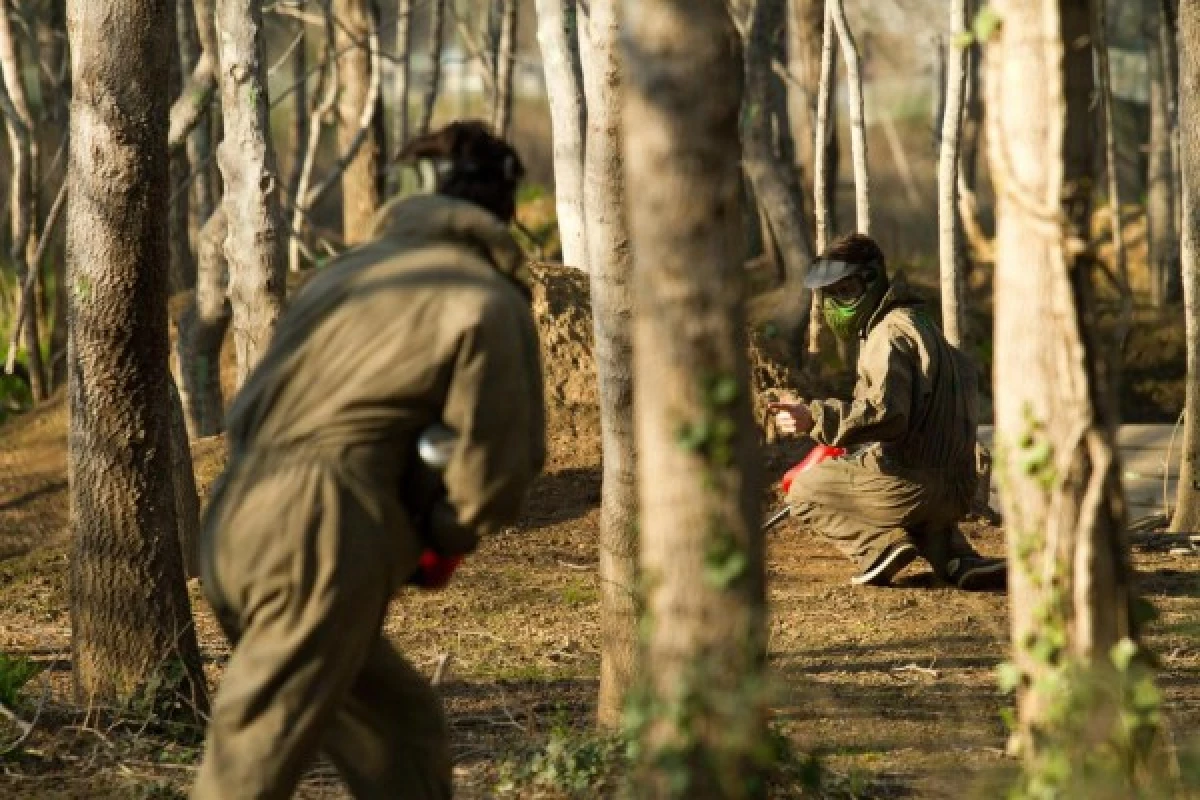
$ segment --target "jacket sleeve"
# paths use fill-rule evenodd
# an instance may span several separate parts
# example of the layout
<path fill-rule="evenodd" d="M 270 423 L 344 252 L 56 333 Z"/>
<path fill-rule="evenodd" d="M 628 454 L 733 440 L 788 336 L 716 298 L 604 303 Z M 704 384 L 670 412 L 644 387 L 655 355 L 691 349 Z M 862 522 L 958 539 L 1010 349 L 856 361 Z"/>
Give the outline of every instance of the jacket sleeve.
<path fill-rule="evenodd" d="M 866 443 L 896 441 L 907 432 L 914 388 L 915 351 L 912 343 L 901 334 L 868 337 L 861 357 L 859 374 L 852 401 L 822 400 L 811 402 L 809 408 L 815 422 L 811 435 L 820 444 L 850 448 Z"/>
<path fill-rule="evenodd" d="M 442 421 L 458 434 L 458 443 L 444 474 L 446 501 L 433 511 L 431 525 L 434 544 L 449 543 L 448 551 L 466 552 L 473 548 L 478 538 L 515 523 L 531 483 L 545 465 L 544 399 L 536 329 L 527 306 L 505 292 L 486 300 L 476 322 L 462 333 L 457 348 Z"/>

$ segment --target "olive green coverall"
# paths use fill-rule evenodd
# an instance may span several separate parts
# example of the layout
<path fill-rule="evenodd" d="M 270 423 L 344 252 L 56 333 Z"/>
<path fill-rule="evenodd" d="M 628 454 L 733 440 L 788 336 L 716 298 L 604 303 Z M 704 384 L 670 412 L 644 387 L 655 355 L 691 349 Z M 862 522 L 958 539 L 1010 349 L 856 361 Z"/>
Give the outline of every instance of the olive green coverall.
<path fill-rule="evenodd" d="M 811 436 L 820 444 L 844 447 L 852 452 L 846 457 L 825 461 L 795 477 L 787 497 L 794 517 L 832 542 L 862 570 L 871 566 L 887 547 L 908 535 L 939 576 L 946 577 L 946 561 L 958 555 L 977 555 L 956 527 L 958 522 L 969 512 L 976 487 L 977 378 L 974 366 L 948 342 L 912 294 L 903 275 L 898 273 L 863 332 L 853 400 L 818 400 L 807 405 L 815 421 Z"/>
<path fill-rule="evenodd" d="M 329 756 L 358 798 L 451 798 L 451 763 L 442 708 L 431 686 L 380 633 L 388 600 L 413 574 L 424 545 L 448 555 L 470 552 L 482 536 L 515 522 L 528 487 L 544 465 L 545 449 L 543 390 L 536 330 L 525 290 L 516 279 L 524 258 L 504 223 L 480 207 L 444 196 L 424 195 L 394 202 L 380 211 L 373 239 L 325 268 L 292 300 L 265 355 L 233 403 L 228 419 L 230 460 L 205 513 L 201 545 L 202 582 L 209 601 L 235 647 L 213 705 L 205 755 L 192 796 L 201 800 L 288 797 L 318 750 Z M 444 474 L 445 497 L 438 501 L 416 455 L 415 439 L 425 427 L 439 421 L 457 432 L 460 441 Z"/>

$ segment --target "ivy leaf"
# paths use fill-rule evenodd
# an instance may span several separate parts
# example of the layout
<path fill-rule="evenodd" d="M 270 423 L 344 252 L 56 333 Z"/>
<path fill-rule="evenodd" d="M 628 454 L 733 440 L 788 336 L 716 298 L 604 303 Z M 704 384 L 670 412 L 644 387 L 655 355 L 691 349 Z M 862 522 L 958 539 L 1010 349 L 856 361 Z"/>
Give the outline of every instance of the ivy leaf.
<path fill-rule="evenodd" d="M 1115 667 L 1119 670 L 1123 672 L 1127 671 L 1138 649 L 1136 643 L 1126 636 L 1113 646 L 1110 651 L 1110 658 Z"/>
<path fill-rule="evenodd" d="M 1009 694 L 1015 691 L 1021 685 L 1023 672 L 1015 663 L 1006 661 L 998 665 L 997 670 L 997 681 L 1000 692 L 1004 694 Z"/>
<path fill-rule="evenodd" d="M 976 37 L 980 42 L 984 42 L 988 41 L 996 30 L 1000 27 L 1002 20 L 999 14 L 990 5 L 985 5 L 977 12 L 973 24 L 973 30 Z"/>

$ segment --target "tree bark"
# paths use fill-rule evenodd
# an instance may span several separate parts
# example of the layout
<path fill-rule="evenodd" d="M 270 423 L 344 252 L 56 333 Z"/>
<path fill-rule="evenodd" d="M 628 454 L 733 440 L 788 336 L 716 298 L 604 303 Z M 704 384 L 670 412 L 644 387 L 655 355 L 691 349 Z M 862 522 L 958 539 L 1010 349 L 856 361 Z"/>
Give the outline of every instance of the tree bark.
<path fill-rule="evenodd" d="M 802 309 L 808 307 L 810 293 L 803 289 L 803 280 L 813 256 L 812 243 L 803 226 L 806 215 L 803 206 L 803 198 L 787 178 L 785 165 L 779 158 L 771 140 L 771 128 L 768 113 L 771 103 L 773 45 L 772 36 L 784 26 L 784 3 L 760 0 L 754 4 L 745 47 L 745 111 L 742 132 L 744 165 L 768 222 L 771 235 L 778 247 L 788 285 Z"/>
<path fill-rule="evenodd" d="M 1175 167 L 1172 144 L 1173 132 L 1171 101 L 1172 90 L 1167 84 L 1168 67 L 1165 60 L 1171 56 L 1164 51 L 1165 40 L 1161 35 L 1164 24 L 1160 0 L 1148 0 L 1146 39 L 1149 73 L 1150 96 L 1149 101 L 1149 141 L 1146 213 L 1151 304 L 1158 309 L 1179 301 L 1181 292 L 1180 275 L 1180 239 L 1177 226 L 1179 199 L 1175 192 Z"/>
<path fill-rule="evenodd" d="M 240 387 L 267 347 L 284 301 L 283 240 L 279 206 L 279 176 L 269 136 L 261 5 L 253 0 L 217 0 L 217 23 L 220 30 L 220 92 L 225 135 L 216 153 L 226 189 L 222 207 L 227 219 L 238 220 L 238 225 L 229 225 L 224 247 L 229 273 L 229 289 L 237 364 L 236 387 Z"/>
<path fill-rule="evenodd" d="M 1200 316 L 1200 197 L 1196 194 L 1200 183 L 1200 132 L 1194 123 L 1200 116 L 1200 11 L 1193 3 L 1180 3 L 1178 15 L 1178 83 L 1180 146 L 1180 165 L 1182 173 L 1182 285 L 1185 310 L 1187 379 L 1185 401 L 1185 421 L 1175 510 L 1171 524 L 1172 531 L 1193 532 L 1200 530 Z"/>
<path fill-rule="evenodd" d="M 70 582 L 73 666 L 77 699 L 84 704 L 183 699 L 195 718 L 207 709 L 205 685 L 181 561 L 171 470 L 167 357 L 167 220 L 162 211 L 168 201 L 168 97 L 166 89 L 171 30 L 168 5 L 148 0 L 67 0 L 67 20 L 74 71 L 70 137 L 75 155 L 69 165 L 68 270 L 70 287 L 68 472 L 73 535 Z"/>
<path fill-rule="evenodd" d="M 290 60 L 293 90 L 291 99 L 293 111 L 292 128 L 292 148 L 289 173 L 286 188 L 286 197 L 293 206 L 299 206 L 300 202 L 299 184 L 305 168 L 304 155 L 309 136 L 310 120 L 308 73 L 308 51 L 307 22 L 299 19 L 296 34 L 298 43 L 293 49 Z"/>
<path fill-rule="evenodd" d="M 306 126 L 302 153 L 298 154 L 298 170 L 293 194 L 294 204 L 288 243 L 288 267 L 290 272 L 299 272 L 301 268 L 301 258 L 306 251 L 304 239 L 308 211 L 315 201 L 310 199 L 309 186 L 323 131 L 322 120 L 332 113 L 337 100 L 338 83 L 336 77 L 336 65 L 333 55 L 333 21 L 327 14 L 325 24 L 324 56 L 319 81 L 313 93 L 314 99 L 321 98 L 314 103 Z"/>
<path fill-rule="evenodd" d="M 823 136 L 824 147 L 818 147 L 817 114 L 823 47 L 824 0 L 788 0 L 787 43 L 789 118 L 795 144 L 796 170 L 808 179 L 801 184 L 812 184 L 819 153 L 829 165 L 830 156 L 836 163 L 836 136 Z M 805 206 L 805 223 L 809 231 L 816 229 L 814 208 Z M 826 208 L 832 210 L 833 198 L 831 190 L 826 199 Z"/>
<path fill-rule="evenodd" d="M 29 262 L 36 249 L 37 131 L 31 114 L 23 80 L 21 65 L 8 13 L 0 13 L 0 88 L 4 96 L 0 100 L 0 114 L 6 118 L 11 157 L 10 200 L 9 208 L 12 231 L 11 253 L 17 277 L 16 305 L 30 270 L 36 284 L 38 264 Z M 32 394 L 37 402 L 48 397 L 48 387 L 41 352 L 38 314 L 29 312 L 24 327 L 24 344 Z M 14 354 L 9 353 L 7 368 L 10 373 Z M 6 10 L 0 2 L 0 12 Z"/>
<path fill-rule="evenodd" d="M 820 154 L 824 140 L 830 136 L 836 140 L 836 132 L 831 129 L 831 115 L 834 105 L 833 98 L 834 88 L 836 36 L 833 18 L 833 0 L 825 0 L 823 16 L 822 50 L 819 71 L 814 151 Z M 821 158 L 814 164 L 814 193 L 815 249 L 818 256 L 825 252 L 832 235 L 832 214 L 835 204 L 836 175 L 831 175 L 829 159 Z M 808 352 L 812 357 L 818 354 L 822 317 L 817 293 L 812 293 L 809 319 Z"/>
<path fill-rule="evenodd" d="M 60 132 L 61 140 L 56 146 L 68 145 L 69 105 L 71 92 L 70 59 L 66 41 L 65 0 L 49 4 L 48 13 L 42 17 L 45 39 L 42 48 L 47 64 L 54 73 L 52 114 L 48 124 Z M 46 272 L 53 275 L 54 292 L 53 315 L 50 322 L 49 361 L 46 365 L 47 382 L 50 387 L 59 387 L 66 381 L 65 360 L 67 334 L 66 311 L 67 303 L 65 257 L 62 237 L 55 237 L 53 250 L 47 249 L 52 255 Z M 43 246 L 52 226 L 46 223 L 39 247 Z M 65 186 L 66 159 L 64 160 L 63 181 Z M 46 269 L 47 262 L 41 259 L 42 266 Z"/>
<path fill-rule="evenodd" d="M 1116 406 L 1107 346 L 1094 329 L 1096 304 L 1091 280 L 1088 229 L 1093 156 L 1091 104 L 1093 69 L 1089 40 L 1091 10 L 1088 3 L 1048 3 L 1043 0 L 1006 0 L 993 6 L 1004 23 L 987 47 L 988 135 L 990 167 L 997 190 L 997 232 L 995 361 L 997 448 L 1010 562 L 1009 585 L 1014 662 L 1022 677 L 1018 691 L 1018 737 L 1027 765 L 1037 769 L 1044 736 L 1062 735 L 1052 718 L 1055 703 L 1064 702 L 1050 678 L 1073 664 L 1104 668 L 1113 644 L 1136 633 L 1131 621 L 1124 499 L 1115 444 Z M 1100 705 L 1091 719 L 1101 723 L 1113 709 Z M 1084 737 L 1104 733 L 1105 725 L 1087 727 Z"/>
<path fill-rule="evenodd" d="M 1123 348 L 1133 320 L 1133 297 L 1130 284 L 1121 214 L 1121 202 L 1117 161 L 1108 47 L 1107 0 L 1094 0 L 1092 39 L 1100 99 L 1102 129 L 1104 133 L 1104 151 L 1114 268 L 1120 300 L 1120 314 L 1115 338 L 1119 349 Z"/>
<path fill-rule="evenodd" d="M 192 131 L 187 139 L 187 148 L 190 162 L 197 173 L 191 186 L 191 218 L 189 224 L 193 243 L 197 241 L 201 230 L 219 202 L 220 193 L 216 172 L 212 163 L 214 131 L 218 129 L 216 107 L 210 100 L 209 112 Z M 199 54 L 195 64 L 191 66 L 193 81 L 202 86 L 203 76 L 196 73 L 207 70 L 212 74 L 210 92 L 216 92 L 216 74 L 219 57 L 219 46 L 217 40 L 214 0 L 191 0 L 197 40 L 199 44 Z"/>
<path fill-rule="evenodd" d="M 231 319 L 231 305 L 227 296 L 228 268 L 224 253 L 224 243 L 228 234 L 224 209 L 222 205 L 211 215 L 197 238 L 197 281 L 191 300 L 178 320 L 177 353 L 180 381 L 178 386 L 189 436 L 196 438 L 219 434 L 223 427 L 224 403 L 220 374 L 220 359 L 222 344 Z"/>
<path fill-rule="evenodd" d="M 586 110 L 581 61 L 576 0 L 536 0 L 537 34 L 542 56 L 552 132 L 556 210 L 564 265 L 587 270 L 587 243 L 583 201 Z"/>
<path fill-rule="evenodd" d="M 757 526 L 759 477 L 746 350 L 744 301 L 738 257 L 741 251 L 739 170 L 726 154 L 737 148 L 741 66 L 738 40 L 724 3 L 714 0 L 627 0 L 626 60 L 629 83 L 625 104 L 627 175 L 639 183 L 630 198 L 636 292 L 634 337 L 643 569 L 649 630 L 644 670 L 651 698 L 650 721 L 641 736 L 641 792 L 647 797 L 737 798 L 766 796 L 754 750 L 765 745 L 765 698 L 758 692 L 765 660 L 765 597 L 762 536 Z"/>
<path fill-rule="evenodd" d="M 981 76 L 982 64 L 981 49 L 978 42 L 973 41 L 967 49 L 967 86 L 960 142 L 960 159 L 958 175 L 958 210 L 964 236 L 970 250 L 971 258 L 977 262 L 994 262 L 994 242 L 984 231 L 979 219 L 977 198 L 979 143 L 984 121 L 984 108 Z M 967 8 L 968 19 L 973 19 L 977 9 L 977 2 L 969 0 Z"/>
<path fill-rule="evenodd" d="M 445 7 L 448 0 L 431 0 L 429 30 L 430 39 L 429 46 L 429 55 L 431 63 L 430 83 L 424 96 L 418 131 L 418 135 L 427 134 L 430 130 L 440 90 L 441 76 L 441 65 L 444 37 Z"/>
<path fill-rule="evenodd" d="M 519 0 L 503 0 L 503 10 L 496 59 L 495 98 L 492 117 L 492 127 L 497 136 L 508 140 L 510 136 L 513 107 L 513 86 L 517 45 Z"/>
<path fill-rule="evenodd" d="M 199 576 L 198 558 L 199 516 L 200 504 L 195 479 L 194 467 L 182 401 L 174 380 L 168 371 L 168 434 L 170 441 L 170 457 L 177 526 L 184 576 L 189 579 Z"/>
<path fill-rule="evenodd" d="M 410 124 L 409 106 L 413 33 L 412 17 L 413 11 L 413 0 L 397 0 L 397 18 L 395 36 L 395 51 L 393 101 L 395 106 L 394 111 L 392 152 L 399 153 L 409 140 Z"/>
<path fill-rule="evenodd" d="M 168 295 L 173 297 L 192 288 L 195 284 L 195 264 L 190 237 L 189 220 L 190 205 L 186 191 L 180 196 L 185 183 L 189 178 L 190 168 L 186 148 L 182 146 L 175 146 L 170 148 L 169 163 L 170 187 L 169 197 L 178 199 L 167 208 L 169 240 Z M 169 63 L 168 82 L 168 97 L 181 97 L 183 63 L 186 58 L 185 50 L 187 45 L 182 41 L 183 26 L 180 19 L 190 12 L 190 4 L 183 0 L 170 0 L 170 11 L 172 19 L 172 30 L 176 35 L 171 37 L 174 45 Z M 181 135 L 177 145 L 186 145 L 186 139 Z"/>
<path fill-rule="evenodd" d="M 863 91 L 858 50 L 845 15 L 843 0 L 828 0 L 834 24 L 847 73 L 851 134 L 851 146 L 855 183 L 857 233 L 870 234 L 870 192 Z"/>
<path fill-rule="evenodd" d="M 587 95 L 588 121 L 584 192 L 595 339 L 595 353 L 600 399 L 603 452 L 602 511 L 600 537 L 601 633 L 601 671 L 597 718 L 601 726 L 612 728 L 619 724 L 624 699 L 635 674 L 637 622 L 635 596 L 637 545 L 636 449 L 634 441 L 631 324 L 632 307 L 631 262 L 626 204 L 626 174 L 622 149 L 621 94 L 622 80 L 618 39 L 619 31 L 617 0 L 592 0 L 590 7 L 591 58 L 584 76 Z"/>
<path fill-rule="evenodd" d="M 376 110 L 376 98 L 370 88 L 374 78 L 373 62 L 377 56 L 368 43 L 377 31 L 377 13 L 372 0 L 333 0 L 334 42 L 337 59 L 338 101 L 337 108 L 339 152 L 348 153 L 357 146 L 357 150 L 347 164 L 341 178 L 343 214 L 342 238 L 349 245 L 360 243 L 369 235 L 373 219 L 381 200 L 377 182 L 382 146 L 371 124 Z M 357 143 L 364 128 L 366 132 L 364 141 Z"/>
<path fill-rule="evenodd" d="M 944 115 L 941 121 L 940 149 L 938 168 L 938 214 L 941 303 L 943 333 L 952 345 L 961 348 L 963 344 L 965 313 L 965 255 L 957 199 L 960 142 L 967 78 L 967 52 L 955 40 L 968 30 L 966 0 L 950 0 L 951 29 L 951 41 L 946 58 L 944 104 Z"/>

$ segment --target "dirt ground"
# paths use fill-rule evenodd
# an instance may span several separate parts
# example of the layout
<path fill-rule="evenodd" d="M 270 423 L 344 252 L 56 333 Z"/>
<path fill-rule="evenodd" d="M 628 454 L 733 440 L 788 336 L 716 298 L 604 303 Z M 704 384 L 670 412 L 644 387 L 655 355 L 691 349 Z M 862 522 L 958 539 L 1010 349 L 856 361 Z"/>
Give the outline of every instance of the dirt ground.
<path fill-rule="evenodd" d="M 936 585 L 928 569 L 916 563 L 888 590 L 852 587 L 850 565 L 809 532 L 784 523 L 769 538 L 770 664 L 780 688 L 775 721 L 797 752 L 819 755 L 828 770 L 825 797 L 997 797 L 996 785 L 1012 767 L 1000 712 L 1008 702 L 996 691 L 995 668 L 1007 653 L 1007 605 L 1003 592 L 967 593 Z M 503 762 L 524 759 L 557 731 L 585 732 L 592 727 L 599 661 L 597 568 L 600 468 L 590 362 L 590 326 L 581 281 L 569 277 L 544 285 L 536 296 L 548 361 L 547 392 L 551 423 L 551 459 L 519 526 L 482 544 L 444 592 L 403 592 L 389 610 L 385 631 L 427 674 L 446 661 L 442 692 L 449 712 L 460 797 L 497 797 Z M 131 713 L 89 713 L 75 705 L 71 696 L 67 564 L 66 414 L 62 397 L 0 428 L 0 654 L 29 657 L 46 669 L 24 688 L 17 712 L 35 727 L 19 749 L 2 752 L 18 732 L 0 720 L 0 797 L 179 797 L 187 789 L 200 753 L 197 741 L 171 735 Z M 1200 724 L 1200 651 L 1194 622 L 1200 617 L 1200 561 L 1145 545 L 1133 554 L 1140 587 L 1161 613 L 1148 642 L 1164 661 L 1160 678 L 1178 747 L 1194 749 Z M 191 591 L 205 666 L 215 689 L 229 652 L 196 585 Z M 215 437 L 192 443 L 199 486 L 203 495 L 221 468 L 224 442 Z M 332 769 L 319 762 L 305 780 L 300 798 L 347 797 Z M 777 360 L 756 350 L 755 371 L 760 387 L 795 379 Z M 1003 553 L 1003 532 L 982 523 L 970 523 L 966 532 L 984 553 Z M 797 446 L 774 445 L 766 453 L 771 479 L 798 458 Z M 799 785 L 781 785 L 774 796 L 803 797 Z M 553 791 L 525 789 L 517 797 L 555 797 Z"/>

